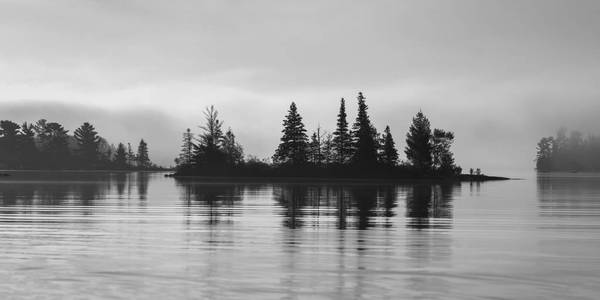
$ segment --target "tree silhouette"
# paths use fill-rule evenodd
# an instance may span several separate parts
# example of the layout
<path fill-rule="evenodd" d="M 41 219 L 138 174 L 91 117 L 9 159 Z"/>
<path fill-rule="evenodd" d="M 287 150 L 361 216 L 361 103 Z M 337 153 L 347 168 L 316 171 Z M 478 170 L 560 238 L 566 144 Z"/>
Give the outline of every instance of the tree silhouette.
<path fill-rule="evenodd" d="M 68 131 L 64 129 L 61 124 L 54 122 L 47 123 L 43 122 L 44 126 L 40 129 L 42 130 L 40 140 L 42 147 L 42 154 L 47 165 L 51 168 L 67 168 L 70 164 L 70 152 L 68 146 Z"/>
<path fill-rule="evenodd" d="M 345 106 L 345 102 L 344 98 L 341 98 L 339 111 L 337 121 L 337 125 L 336 129 L 333 134 L 333 142 L 335 146 L 336 159 L 337 163 L 343 164 L 349 162 L 351 158 L 352 150 L 352 138 L 348 129 L 347 116 Z"/>
<path fill-rule="evenodd" d="M 395 143 L 389 126 L 386 126 L 384 132 L 383 151 L 382 160 L 383 164 L 390 166 L 395 166 L 398 161 L 398 153 L 395 147 Z"/>
<path fill-rule="evenodd" d="M 18 134 L 20 127 L 19 125 L 11 121 L 7 120 L 2 120 L 0 123 L 0 156 L 8 168 L 14 168 L 18 166 L 19 162 L 19 158 L 17 144 Z"/>
<path fill-rule="evenodd" d="M 203 133 L 199 135 L 198 143 L 194 150 L 194 162 L 197 167 L 209 170 L 211 169 L 220 168 L 225 165 L 226 158 L 225 154 L 222 150 L 222 142 L 223 138 L 222 127 L 223 123 L 218 118 L 218 111 L 212 106 L 206 108 L 204 113 L 205 117 L 205 124 L 199 127 L 203 130 Z"/>
<path fill-rule="evenodd" d="M 435 129 L 432 138 L 432 151 L 433 167 L 440 172 L 449 174 L 456 173 L 460 173 L 461 169 L 455 166 L 454 154 L 449 150 L 454 140 L 454 132 L 445 131 L 440 129 Z"/>
<path fill-rule="evenodd" d="M 368 106 L 366 105 L 365 98 L 360 91 L 357 98 L 358 100 L 358 114 L 355 122 L 353 126 L 353 132 L 354 154 L 352 158 L 355 164 L 364 165 L 376 165 L 377 161 L 377 145 L 375 139 L 375 130 L 371 123 L 367 112 Z"/>
<path fill-rule="evenodd" d="M 121 169 L 126 169 L 129 167 L 127 163 L 127 153 L 125 147 L 123 143 L 119 143 L 115 153 L 113 161 L 116 168 Z"/>
<path fill-rule="evenodd" d="M 138 149 L 136 157 L 137 159 L 137 166 L 143 169 L 149 168 L 151 166 L 151 162 L 149 158 L 148 149 L 147 143 L 142 139 L 141 139 L 138 146 Z"/>
<path fill-rule="evenodd" d="M 78 147 L 78 151 L 84 166 L 89 167 L 93 167 L 98 160 L 98 147 L 100 140 L 100 138 L 94 127 L 90 123 L 86 122 L 74 131 L 74 137 L 77 142 Z"/>
<path fill-rule="evenodd" d="M 20 164 L 20 168 L 33 168 L 38 166 L 39 162 L 39 152 L 36 147 L 35 140 L 35 135 L 34 126 L 25 122 L 21 126 L 21 130 L 18 139 L 18 145 L 17 145 Z"/>
<path fill-rule="evenodd" d="M 230 127 L 226 132 L 222 140 L 222 147 L 226 157 L 226 163 L 231 166 L 237 165 L 243 162 L 243 149 L 241 145 L 237 142 L 234 134 Z"/>
<path fill-rule="evenodd" d="M 178 165 L 191 165 L 193 161 L 194 144 L 193 142 L 194 138 L 193 134 L 189 128 L 183 134 L 183 142 L 181 147 L 181 151 L 178 159 L 177 162 Z"/>
<path fill-rule="evenodd" d="M 424 172 L 429 172 L 432 168 L 432 155 L 431 134 L 430 123 L 426 116 L 420 111 L 415 116 L 407 134 L 405 154 L 410 163 L 417 169 Z"/>
<path fill-rule="evenodd" d="M 298 112 L 296 104 L 292 102 L 287 115 L 283 122 L 284 129 L 282 130 L 283 136 L 281 137 L 281 141 L 275 154 L 273 157 L 273 161 L 279 164 L 304 165 L 307 161 L 307 150 L 308 144 L 307 142 L 308 138 L 306 134 L 306 130 L 302 121 L 302 118 Z"/>

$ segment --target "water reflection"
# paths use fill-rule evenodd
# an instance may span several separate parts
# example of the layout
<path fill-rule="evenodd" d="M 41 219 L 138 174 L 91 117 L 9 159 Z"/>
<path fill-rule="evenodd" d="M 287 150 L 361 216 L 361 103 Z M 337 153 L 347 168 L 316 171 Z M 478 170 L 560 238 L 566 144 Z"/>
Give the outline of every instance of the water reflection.
<path fill-rule="evenodd" d="M 456 193 L 460 192 L 460 184 L 413 184 L 410 188 L 407 194 L 406 203 L 406 208 L 407 226 L 411 228 L 420 229 L 432 228 L 443 229 L 447 229 L 451 227 L 452 221 L 452 200 Z"/>
<path fill-rule="evenodd" d="M 243 196 L 244 186 L 235 184 L 208 184 L 191 180 L 184 180 L 178 179 L 177 184 L 181 191 L 181 195 L 184 202 L 188 209 L 186 213 L 189 217 L 196 215 L 207 217 L 203 222 L 208 225 L 216 225 L 224 222 L 229 223 L 233 222 L 233 217 L 237 211 L 234 208 L 236 204 L 240 202 Z"/>
<path fill-rule="evenodd" d="M 557 173 L 555 174 L 540 174 L 537 178 L 537 195 L 539 203 L 538 205 L 541 216 L 552 217 L 589 217 L 600 216 L 600 175 L 596 174 L 579 174 Z"/>

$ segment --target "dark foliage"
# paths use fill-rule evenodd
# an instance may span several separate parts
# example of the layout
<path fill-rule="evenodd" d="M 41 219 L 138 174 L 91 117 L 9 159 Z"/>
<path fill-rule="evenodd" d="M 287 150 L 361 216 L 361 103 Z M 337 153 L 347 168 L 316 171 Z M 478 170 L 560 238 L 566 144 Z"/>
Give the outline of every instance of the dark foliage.
<path fill-rule="evenodd" d="M 142 165 L 136 166 L 131 159 L 132 153 L 125 150 L 124 146 L 117 149 L 107 143 L 98 133 L 92 124 L 86 122 L 76 129 L 72 135 L 60 124 L 56 122 L 51 122 L 41 119 L 35 125 L 25 122 L 21 125 L 7 120 L 0 121 L 0 168 L 11 169 L 60 169 L 64 170 L 69 169 L 160 169 L 148 160 Z M 121 157 L 124 151 L 124 163 Z M 145 145 L 146 151 L 147 155 L 147 145 Z"/>

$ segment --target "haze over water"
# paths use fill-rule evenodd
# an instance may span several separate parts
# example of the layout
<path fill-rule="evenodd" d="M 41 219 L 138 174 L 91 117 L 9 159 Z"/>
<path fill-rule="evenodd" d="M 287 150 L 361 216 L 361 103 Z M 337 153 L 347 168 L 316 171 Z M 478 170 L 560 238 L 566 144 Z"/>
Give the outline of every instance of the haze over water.
<path fill-rule="evenodd" d="M 600 252 L 600 175 L 561 174 L 515 181 L 453 184 L 412 183 L 386 184 L 302 183 L 264 182 L 260 183 L 183 181 L 163 177 L 163 173 L 59 173 L 13 172 L 12 176 L 0 179 L 0 288 L 3 298 L 163 298 L 243 298 L 250 294 L 259 299 L 332 298 L 359 299 L 386 298 L 470 299 L 492 298 L 497 299 L 594 299 L 600 290 Z"/>

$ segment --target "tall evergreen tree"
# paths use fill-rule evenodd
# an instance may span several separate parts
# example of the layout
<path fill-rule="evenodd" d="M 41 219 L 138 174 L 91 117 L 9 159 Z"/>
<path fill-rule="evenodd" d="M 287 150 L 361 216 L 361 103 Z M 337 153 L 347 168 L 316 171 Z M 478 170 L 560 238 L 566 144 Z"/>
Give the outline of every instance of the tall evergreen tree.
<path fill-rule="evenodd" d="M 218 111 L 212 106 L 206 108 L 204 113 L 205 117 L 205 124 L 199 127 L 204 131 L 199 135 L 198 142 L 194 150 L 194 163 L 197 167 L 207 169 L 205 170 L 218 169 L 225 165 L 226 157 L 222 147 L 223 134 L 222 129 L 223 122 L 218 119 Z"/>
<path fill-rule="evenodd" d="M 183 142 L 181 147 L 181 151 L 179 157 L 177 161 L 178 165 L 184 165 L 188 166 L 192 164 L 193 160 L 194 143 L 193 142 L 194 138 L 193 134 L 189 128 L 183 134 Z"/>
<path fill-rule="evenodd" d="M 340 103 L 340 108 L 339 110 L 336 129 L 333 134 L 333 142 L 335 146 L 335 150 L 337 158 L 337 163 L 346 163 L 350 161 L 352 153 L 352 138 L 348 128 L 347 116 L 345 106 L 345 102 L 344 98 L 341 98 Z"/>
<path fill-rule="evenodd" d="M 145 169 L 145 168 L 149 168 L 151 165 L 151 163 L 148 152 L 148 147 L 146 142 L 142 139 L 141 139 L 140 143 L 139 141 L 138 149 L 136 157 L 137 157 L 137 163 L 138 167 Z"/>
<path fill-rule="evenodd" d="M 86 122 L 74 131 L 74 137 L 77 143 L 79 155 L 82 160 L 83 166 L 87 167 L 91 167 L 96 165 L 98 160 L 99 153 L 98 152 L 98 147 L 100 140 L 100 138 L 93 125 L 87 122 Z"/>
<path fill-rule="evenodd" d="M 128 168 L 127 159 L 127 153 L 125 147 L 123 143 L 119 143 L 115 153 L 113 161 L 116 168 L 121 169 L 126 169 Z"/>
<path fill-rule="evenodd" d="M 375 140 L 376 132 L 370 121 L 367 111 L 368 107 L 365 102 L 365 98 L 360 91 L 357 98 L 358 100 L 358 114 L 353 127 L 353 135 L 354 153 L 352 158 L 354 163 L 361 165 L 375 165 L 377 162 L 377 144 Z"/>
<path fill-rule="evenodd" d="M 391 166 L 395 166 L 398 161 L 398 153 L 395 147 L 395 143 L 389 126 L 386 126 L 384 131 L 383 144 L 383 149 L 382 162 L 386 165 Z"/>
<path fill-rule="evenodd" d="M 432 167 L 432 151 L 431 138 L 432 136 L 430 127 L 430 123 L 426 116 L 420 111 L 415 116 L 407 134 L 405 153 L 410 163 L 420 171 L 427 172 L 431 171 Z"/>
<path fill-rule="evenodd" d="M 307 142 L 308 138 L 306 134 L 306 130 L 302 121 L 302 118 L 298 112 L 296 104 L 292 101 L 287 115 L 283 122 L 284 129 L 282 131 L 283 135 L 280 143 L 273 158 L 274 163 L 284 164 L 301 165 L 307 163 L 307 150 L 308 144 Z"/>

